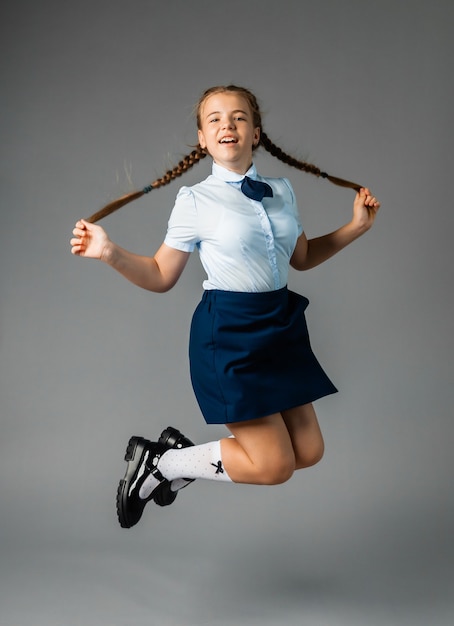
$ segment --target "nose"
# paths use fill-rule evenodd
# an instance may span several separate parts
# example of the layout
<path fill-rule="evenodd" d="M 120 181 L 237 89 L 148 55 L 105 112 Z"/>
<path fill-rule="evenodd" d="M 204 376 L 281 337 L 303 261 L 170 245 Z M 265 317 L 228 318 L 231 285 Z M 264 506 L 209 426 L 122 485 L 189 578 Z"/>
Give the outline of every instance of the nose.
<path fill-rule="evenodd" d="M 223 128 L 234 128 L 235 126 L 235 122 L 233 118 L 227 117 L 223 120 L 222 127 Z"/>

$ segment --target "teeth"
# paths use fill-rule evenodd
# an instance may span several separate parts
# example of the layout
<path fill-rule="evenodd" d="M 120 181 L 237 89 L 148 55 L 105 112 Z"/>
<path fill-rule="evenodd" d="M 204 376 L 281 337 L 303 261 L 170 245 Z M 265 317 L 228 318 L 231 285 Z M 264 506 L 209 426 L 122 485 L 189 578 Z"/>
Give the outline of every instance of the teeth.
<path fill-rule="evenodd" d="M 233 138 L 225 138 L 221 139 L 220 143 L 234 143 L 237 141 Z"/>

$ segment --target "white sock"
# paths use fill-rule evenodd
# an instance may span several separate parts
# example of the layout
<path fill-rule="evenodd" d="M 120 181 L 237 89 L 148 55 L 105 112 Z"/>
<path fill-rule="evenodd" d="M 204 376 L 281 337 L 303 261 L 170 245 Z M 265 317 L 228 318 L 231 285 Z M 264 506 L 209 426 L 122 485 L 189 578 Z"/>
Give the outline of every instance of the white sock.
<path fill-rule="evenodd" d="M 139 493 L 139 497 L 142 499 L 146 499 L 150 496 L 152 492 L 161 482 L 151 474 L 145 479 L 145 480 L 140 488 Z M 140 478 L 143 474 L 145 470 L 145 463 L 150 455 L 148 450 L 144 459 L 144 463 L 141 468 L 141 470 L 136 480 L 131 486 L 130 491 L 133 489 L 135 484 Z"/>
<path fill-rule="evenodd" d="M 171 482 L 171 491 L 178 491 L 198 478 L 217 480 L 224 482 L 232 482 L 222 463 L 220 449 L 220 440 L 199 445 L 180 449 L 171 449 L 165 452 L 160 459 L 157 466 L 162 475 Z M 139 498 L 147 499 L 160 482 L 154 475 L 150 474 L 143 483 L 139 491 Z"/>
<path fill-rule="evenodd" d="M 150 474 L 144 482 L 141 487 L 139 491 L 139 497 L 142 499 L 148 499 L 152 492 L 161 482 L 151 474 Z M 171 491 L 175 492 L 185 487 L 193 482 L 193 479 L 180 478 L 171 481 L 170 486 Z"/>
<path fill-rule="evenodd" d="M 165 452 L 160 459 L 157 466 L 159 470 L 166 479 L 170 481 L 183 478 L 186 479 L 196 479 L 200 478 L 225 482 L 232 482 L 222 463 L 220 440 L 199 445 L 180 449 L 171 449 Z"/>
<path fill-rule="evenodd" d="M 196 479 L 190 479 L 188 480 L 184 478 L 178 478 L 173 480 L 172 479 L 170 486 L 171 491 L 175 492 L 180 490 L 192 483 Z M 234 438 L 234 435 L 229 435 L 228 439 L 229 438 Z"/>
<path fill-rule="evenodd" d="M 170 490 L 174 492 L 178 491 L 182 489 L 193 482 L 195 480 L 193 479 L 188 480 L 184 478 L 177 478 L 179 479 L 172 480 L 170 484 Z"/>

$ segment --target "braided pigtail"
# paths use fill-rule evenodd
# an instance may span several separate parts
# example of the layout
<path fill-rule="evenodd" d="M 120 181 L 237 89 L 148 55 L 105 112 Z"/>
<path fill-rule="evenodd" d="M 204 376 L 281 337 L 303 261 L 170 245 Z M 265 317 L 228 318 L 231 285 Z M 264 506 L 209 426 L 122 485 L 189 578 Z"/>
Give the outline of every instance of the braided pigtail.
<path fill-rule="evenodd" d="M 361 186 L 353 182 L 338 178 L 330 175 L 313 165 L 297 159 L 284 152 L 269 139 L 262 129 L 261 113 L 258 102 L 254 94 L 247 89 L 233 85 L 212 87 L 203 93 L 196 108 L 197 124 L 199 131 L 202 127 L 201 110 L 207 98 L 216 93 L 238 93 L 246 99 L 250 106 L 253 117 L 253 124 L 255 128 L 259 128 L 261 132 L 259 144 L 254 149 L 260 145 L 273 156 L 290 166 L 302 171 L 327 179 L 332 183 L 339 186 L 350 188 L 359 191 Z M 113 201 L 102 208 L 87 219 L 88 222 L 96 222 L 154 189 L 168 184 L 191 168 L 209 153 L 199 145 L 192 152 L 181 160 L 173 169 L 169 170 L 160 178 L 138 191 L 127 194 Z"/>
<path fill-rule="evenodd" d="M 360 190 L 361 186 L 353 182 L 331 176 L 325 172 L 323 172 L 316 166 L 303 161 L 298 160 L 283 151 L 270 140 L 266 134 L 262 131 L 260 137 L 260 143 L 270 154 L 286 164 L 302 171 L 315 175 L 315 176 L 325 178 L 336 185 L 353 189 L 356 191 Z"/>
<path fill-rule="evenodd" d="M 94 223 L 109 215 L 129 203 L 158 188 L 168 184 L 178 177 L 182 175 L 186 172 L 207 155 L 206 151 L 199 146 L 186 156 L 172 169 L 167 171 L 162 177 L 157 179 L 139 191 L 132 192 L 121 197 L 111 202 L 89 217 L 86 221 Z"/>

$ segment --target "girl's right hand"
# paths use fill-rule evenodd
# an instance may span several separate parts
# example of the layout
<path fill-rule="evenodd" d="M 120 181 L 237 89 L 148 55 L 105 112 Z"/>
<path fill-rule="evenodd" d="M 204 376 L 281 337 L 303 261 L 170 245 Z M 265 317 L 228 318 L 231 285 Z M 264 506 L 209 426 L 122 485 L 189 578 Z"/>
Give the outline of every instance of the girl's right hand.
<path fill-rule="evenodd" d="M 111 241 L 102 227 L 98 225 L 90 223 L 83 219 L 77 222 L 73 231 L 74 238 L 70 240 L 72 254 L 89 258 L 102 259 Z"/>

